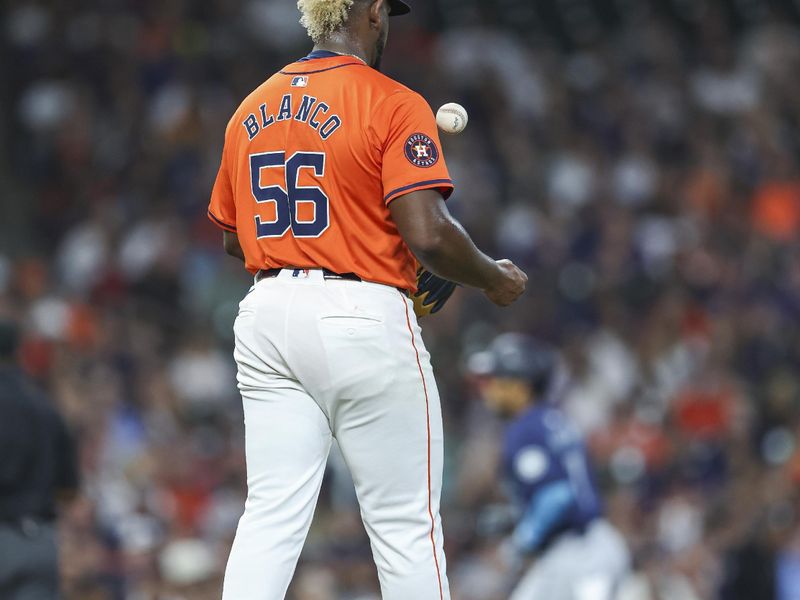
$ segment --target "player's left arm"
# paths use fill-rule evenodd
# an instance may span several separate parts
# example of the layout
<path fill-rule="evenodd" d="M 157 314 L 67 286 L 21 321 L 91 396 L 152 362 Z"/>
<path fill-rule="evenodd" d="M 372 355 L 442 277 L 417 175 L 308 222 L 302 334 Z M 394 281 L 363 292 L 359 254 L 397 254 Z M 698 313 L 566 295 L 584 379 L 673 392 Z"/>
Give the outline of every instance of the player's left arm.
<path fill-rule="evenodd" d="M 562 525 L 570 508 L 574 506 L 576 501 L 572 487 L 568 480 L 559 480 L 545 485 L 534 494 L 523 516 L 513 534 L 514 545 L 521 551 L 527 553 L 536 552 L 552 532 Z"/>

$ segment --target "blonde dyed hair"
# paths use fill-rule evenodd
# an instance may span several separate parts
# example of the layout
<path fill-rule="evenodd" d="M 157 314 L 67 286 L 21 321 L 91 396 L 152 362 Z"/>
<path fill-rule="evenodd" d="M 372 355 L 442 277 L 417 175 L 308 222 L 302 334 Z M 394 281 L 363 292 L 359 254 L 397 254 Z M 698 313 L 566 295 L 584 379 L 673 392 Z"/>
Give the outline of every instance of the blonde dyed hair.
<path fill-rule="evenodd" d="M 354 4 L 354 0 L 298 0 L 297 6 L 302 15 L 300 21 L 307 31 L 314 43 L 319 43 L 329 38 L 333 33 L 341 28 L 347 21 L 350 10 Z"/>

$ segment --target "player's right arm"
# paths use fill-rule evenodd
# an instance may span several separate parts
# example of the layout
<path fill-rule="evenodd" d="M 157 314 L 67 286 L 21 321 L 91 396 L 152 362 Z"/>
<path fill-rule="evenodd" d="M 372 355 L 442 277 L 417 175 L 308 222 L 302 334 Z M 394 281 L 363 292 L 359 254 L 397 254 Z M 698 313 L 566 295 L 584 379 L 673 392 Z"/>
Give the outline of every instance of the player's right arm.
<path fill-rule="evenodd" d="M 233 186 L 231 179 L 231 171 L 232 167 L 228 153 L 231 143 L 231 137 L 233 125 L 237 117 L 233 117 L 226 128 L 225 143 L 219 171 L 212 191 L 212 195 L 208 210 L 209 219 L 223 230 L 223 246 L 227 254 L 245 262 L 245 257 L 239 239 L 237 231 L 237 217 Z"/>
<path fill-rule="evenodd" d="M 399 197 L 390 204 L 390 211 L 401 235 L 408 246 L 424 267 L 443 278 L 484 291 L 491 301 L 500 306 L 508 306 L 520 297 L 526 288 L 527 276 L 508 260 L 495 261 L 478 249 L 463 227 L 450 213 L 440 192 L 434 189 L 426 189 Z"/>
<path fill-rule="evenodd" d="M 495 261 L 479 250 L 461 225 L 450 214 L 444 201 L 453 189 L 448 170 L 439 150 L 441 146 L 434 114 L 422 97 L 408 90 L 399 90 L 384 99 L 376 109 L 370 128 L 381 154 L 383 184 L 386 203 L 403 240 L 426 269 L 445 279 L 483 290 L 492 301 L 501 306 L 506 306 L 514 302 L 524 292 L 527 279 L 524 273 L 509 261 Z"/>

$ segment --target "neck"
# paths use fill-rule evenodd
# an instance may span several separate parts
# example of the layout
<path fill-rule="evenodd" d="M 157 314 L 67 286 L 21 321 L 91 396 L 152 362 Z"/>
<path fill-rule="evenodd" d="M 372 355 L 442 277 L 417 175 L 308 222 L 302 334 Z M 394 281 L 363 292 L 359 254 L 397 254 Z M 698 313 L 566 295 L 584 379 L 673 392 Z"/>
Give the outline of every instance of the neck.
<path fill-rule="evenodd" d="M 335 33 L 327 40 L 315 45 L 314 50 L 321 50 L 354 56 L 362 60 L 370 66 L 372 57 L 360 43 L 350 38 L 346 34 L 340 33 Z"/>
<path fill-rule="evenodd" d="M 530 410 L 535 406 L 532 404 L 522 404 L 514 407 L 512 411 L 512 416 L 516 418 Z"/>
<path fill-rule="evenodd" d="M 513 408 L 514 416 L 519 416 L 537 407 L 540 403 L 538 397 L 526 394 L 524 398 L 520 397 L 514 404 Z"/>

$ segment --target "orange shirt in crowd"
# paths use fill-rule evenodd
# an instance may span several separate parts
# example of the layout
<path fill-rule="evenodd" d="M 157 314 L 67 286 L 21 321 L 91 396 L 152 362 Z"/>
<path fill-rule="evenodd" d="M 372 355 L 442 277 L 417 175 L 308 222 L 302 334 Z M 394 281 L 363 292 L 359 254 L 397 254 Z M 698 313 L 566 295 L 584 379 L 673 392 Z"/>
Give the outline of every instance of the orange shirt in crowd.
<path fill-rule="evenodd" d="M 763 233 L 778 241 L 791 241 L 800 231 L 800 183 L 791 182 L 773 182 L 763 185 L 757 192 L 753 202 L 753 215 L 756 227 Z"/>

